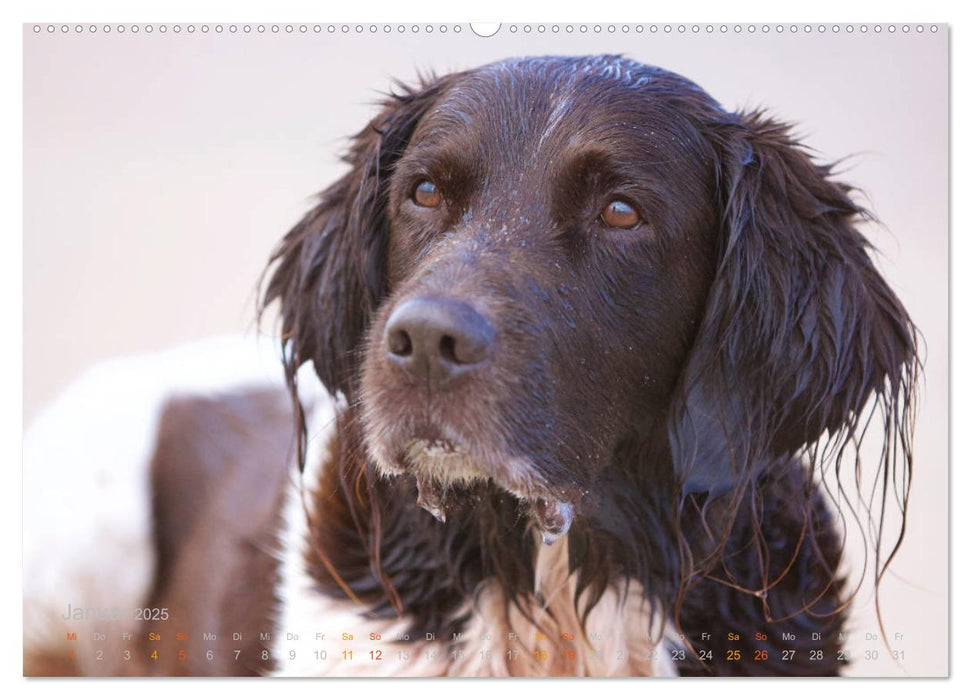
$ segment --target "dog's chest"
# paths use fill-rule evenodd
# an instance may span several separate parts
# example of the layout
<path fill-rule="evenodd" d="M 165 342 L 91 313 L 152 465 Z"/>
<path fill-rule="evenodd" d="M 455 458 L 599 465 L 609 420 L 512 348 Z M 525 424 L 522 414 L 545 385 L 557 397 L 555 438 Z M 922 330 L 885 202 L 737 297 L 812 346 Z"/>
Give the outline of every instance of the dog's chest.
<path fill-rule="evenodd" d="M 350 601 L 323 594 L 306 570 L 304 561 L 305 515 L 294 491 L 289 508 L 281 587 L 277 595 L 282 605 L 274 652 L 279 675 L 302 676 L 627 676 L 676 675 L 676 670 L 660 639 L 659 620 L 651 620 L 651 608 L 633 583 L 625 598 L 609 588 L 582 625 L 575 602 L 576 577 L 568 574 L 566 537 L 551 546 L 539 546 L 534 596 L 523 602 L 530 615 L 512 605 L 496 581 L 484 580 L 476 594 L 456 616 L 467 618 L 464 627 L 450 638 L 413 632 L 409 615 L 391 620 L 369 620 L 363 609 Z"/>
<path fill-rule="evenodd" d="M 639 585 L 631 584 L 626 597 L 610 588 L 592 609 L 584 624 L 577 611 L 585 608 L 583 595 L 576 603 L 576 575 L 569 575 L 567 538 L 562 538 L 551 546 L 540 545 L 536 568 L 535 596 L 525 603 L 528 615 L 511 603 L 495 581 L 484 582 L 474 603 L 470 605 L 471 619 L 462 634 L 464 656 L 452 660 L 448 668 L 449 675 L 474 676 L 665 676 L 678 675 L 669 654 L 663 647 L 661 621 L 651 619 L 651 606 L 643 598 Z"/>

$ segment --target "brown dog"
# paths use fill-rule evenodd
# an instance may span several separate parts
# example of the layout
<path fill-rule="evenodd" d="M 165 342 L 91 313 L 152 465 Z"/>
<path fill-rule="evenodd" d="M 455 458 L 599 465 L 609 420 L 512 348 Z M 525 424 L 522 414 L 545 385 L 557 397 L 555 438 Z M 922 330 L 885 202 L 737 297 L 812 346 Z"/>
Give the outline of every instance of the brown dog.
<path fill-rule="evenodd" d="M 151 602 L 237 614 L 206 623 L 273 639 L 246 652 L 246 666 L 225 662 L 210 672 L 498 674 L 835 674 L 846 600 L 838 573 L 842 540 L 819 481 L 822 470 L 847 463 L 868 425 L 881 434 L 886 458 L 878 474 L 876 516 L 895 499 L 907 507 L 916 334 L 905 310 L 872 265 L 856 224 L 866 215 L 826 167 L 814 163 L 783 126 L 760 113 L 729 113 L 696 85 L 674 74 L 614 56 L 513 59 L 428 81 L 388 99 L 379 115 L 353 140 L 346 173 L 287 236 L 274 256 L 264 303 L 281 306 L 284 364 L 300 430 L 297 458 L 304 470 L 302 485 L 284 497 L 286 455 L 278 461 L 244 447 L 252 438 L 280 451 L 281 420 L 262 422 L 253 412 L 279 405 L 234 395 L 219 405 L 181 403 L 174 450 L 155 452 L 156 523 L 167 523 L 155 543 L 170 579 L 155 582 Z M 299 399 L 297 370 L 311 365 L 338 407 Z M 178 498 L 172 479 L 221 494 L 228 484 L 251 483 L 231 500 Z M 196 592 L 205 560 L 237 573 L 202 599 Z M 284 564 L 273 599 L 273 556 L 262 538 L 281 521 Z M 198 555 L 218 534 L 238 544 L 219 548 L 219 558 Z M 257 456 L 206 468 L 213 453 Z M 262 594 L 247 597 L 248 623 L 232 605 L 243 590 Z M 207 449 L 188 451 L 180 435 L 194 435 Z M 185 430 L 206 414 L 213 431 Z M 319 646 L 316 658 L 298 640 Z"/>

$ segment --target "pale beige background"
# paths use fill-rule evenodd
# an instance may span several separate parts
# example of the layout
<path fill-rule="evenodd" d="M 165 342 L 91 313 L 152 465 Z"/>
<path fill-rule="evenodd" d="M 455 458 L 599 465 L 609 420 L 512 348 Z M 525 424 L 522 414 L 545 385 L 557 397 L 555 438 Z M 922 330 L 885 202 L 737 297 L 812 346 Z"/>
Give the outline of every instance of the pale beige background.
<path fill-rule="evenodd" d="M 879 264 L 926 337 L 927 353 L 908 539 L 881 593 L 888 637 L 906 651 L 902 669 L 890 662 L 884 643 L 865 639 L 878 631 L 870 593 L 865 590 L 856 604 L 849 648 L 861 660 L 866 649 L 878 650 L 878 661 L 855 663 L 854 674 L 946 674 L 948 669 L 948 40 L 946 27 L 937 33 L 841 32 L 769 32 L 693 32 L 652 33 L 592 31 L 501 32 L 488 40 L 473 36 L 466 25 L 461 33 L 419 32 L 357 33 L 285 33 L 214 33 L 116 33 L 35 35 L 29 25 L 24 31 L 24 406 L 27 421 L 80 371 L 98 360 L 135 351 L 163 348 L 185 340 L 253 327 L 256 281 L 275 242 L 310 203 L 308 197 L 335 178 L 344 137 L 360 129 L 393 76 L 411 80 L 419 68 L 446 72 L 517 54 L 623 53 L 689 76 L 729 107 L 764 106 L 798 128 L 823 161 L 852 156 L 843 164 L 844 178 L 858 185 L 883 224 L 866 231 L 881 253 Z"/>

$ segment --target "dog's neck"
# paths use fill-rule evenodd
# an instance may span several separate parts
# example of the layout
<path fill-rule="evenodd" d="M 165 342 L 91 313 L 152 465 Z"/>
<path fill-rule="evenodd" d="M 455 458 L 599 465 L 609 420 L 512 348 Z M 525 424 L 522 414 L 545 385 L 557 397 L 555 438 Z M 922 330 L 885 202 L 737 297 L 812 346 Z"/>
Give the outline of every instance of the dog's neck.
<path fill-rule="evenodd" d="M 318 631 L 351 618 L 392 636 L 411 639 L 410 652 L 429 663 L 409 669 L 423 674 L 476 675 L 647 675 L 675 673 L 669 655 L 660 646 L 664 620 L 645 596 L 640 583 L 592 576 L 593 568 L 612 565 L 606 551 L 594 551 L 586 522 L 552 545 L 544 545 L 519 511 L 516 498 L 496 488 L 485 487 L 442 524 L 418 506 L 415 482 L 404 478 L 386 479 L 361 466 L 360 453 L 339 417 L 326 449 L 315 455 L 304 476 L 302 493 L 291 503 L 289 532 L 302 538 L 298 552 L 289 552 L 281 599 L 286 602 L 280 632 L 305 624 Z M 443 645 L 438 665 L 427 660 L 431 643 Z M 578 569 L 572 547 L 581 547 L 585 567 Z"/>
<path fill-rule="evenodd" d="M 328 446 L 304 479 L 311 525 L 305 563 L 320 588 L 335 596 L 353 597 L 379 617 L 394 617 L 401 608 L 413 618 L 414 634 L 452 635 L 466 624 L 468 604 L 487 587 L 500 593 L 510 609 L 544 603 L 543 578 L 553 552 L 563 560 L 559 566 L 573 576 L 576 595 L 569 596 L 574 616 L 582 621 L 604 595 L 615 588 L 629 595 L 635 582 L 638 599 L 644 589 L 668 599 L 675 581 L 660 578 L 678 571 L 677 550 L 664 544 L 669 527 L 662 519 L 669 510 L 660 486 L 645 495 L 640 486 L 618 477 L 605 482 L 588 514 L 582 511 L 571 531 L 552 547 L 541 543 L 515 497 L 490 483 L 475 484 L 443 524 L 417 505 L 418 495 L 414 479 L 382 477 L 365 463 L 353 416 L 346 411 L 339 416 Z M 615 474 L 651 472 L 634 468 L 613 470 Z"/>

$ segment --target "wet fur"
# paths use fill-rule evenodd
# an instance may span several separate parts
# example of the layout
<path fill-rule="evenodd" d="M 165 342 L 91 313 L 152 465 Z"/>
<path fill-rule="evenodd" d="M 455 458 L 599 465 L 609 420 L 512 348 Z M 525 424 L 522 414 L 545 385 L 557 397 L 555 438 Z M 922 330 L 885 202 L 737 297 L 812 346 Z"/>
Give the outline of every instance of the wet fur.
<path fill-rule="evenodd" d="M 527 456 L 530 481 L 577 506 L 577 517 L 566 537 L 577 617 L 582 623 L 606 596 L 643 598 L 651 609 L 644 626 L 666 622 L 687 648 L 681 672 L 835 674 L 841 668 L 835 654 L 848 600 L 840 570 L 845 523 L 859 517 L 876 555 L 875 576 L 882 576 L 904 532 L 883 532 L 883 510 L 908 505 L 916 373 L 916 332 L 904 308 L 873 266 L 858 226 L 868 216 L 826 166 L 816 164 L 784 126 L 761 113 L 730 113 L 684 77 L 618 57 L 515 59 L 401 88 L 354 141 L 346 159 L 350 170 L 286 236 L 273 257 L 264 303 L 280 303 L 284 362 L 296 398 L 296 369 L 310 361 L 327 388 L 347 401 L 318 487 L 314 487 L 305 565 L 321 594 L 352 601 L 363 614 L 390 619 L 403 615 L 414 632 L 451 636 L 470 624 L 470 605 L 489 595 L 500 627 L 516 616 L 536 617 L 538 543 L 530 514 L 500 477 L 454 485 L 444 525 L 420 508 L 412 471 L 423 469 L 384 449 L 410 436 L 433 441 L 449 430 L 465 435 L 471 453 L 494 474 L 512 457 Z M 380 336 L 391 309 L 410 295 L 445 293 L 471 299 L 499 328 L 504 354 L 483 376 L 453 392 L 423 398 L 381 364 Z M 650 213 L 650 235 L 627 237 L 592 229 L 589 195 L 620 186 Z M 428 171 L 447 185 L 450 205 L 434 221 L 406 208 L 408 184 Z M 784 632 L 825 635 L 824 660 L 811 663 L 803 647 L 792 665 L 778 662 Z M 856 449 L 868 427 L 885 446 L 875 483 L 862 484 Z M 730 630 L 741 634 L 742 661 L 730 662 L 716 641 L 712 661 L 702 664 L 694 655 L 704 631 L 721 641 Z M 824 470 L 837 470 L 841 486 L 877 495 L 867 508 L 833 501 L 820 483 Z M 754 661 L 755 648 L 770 650 L 770 663 Z"/>

